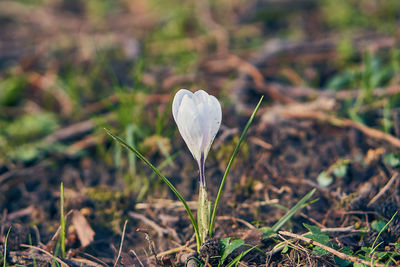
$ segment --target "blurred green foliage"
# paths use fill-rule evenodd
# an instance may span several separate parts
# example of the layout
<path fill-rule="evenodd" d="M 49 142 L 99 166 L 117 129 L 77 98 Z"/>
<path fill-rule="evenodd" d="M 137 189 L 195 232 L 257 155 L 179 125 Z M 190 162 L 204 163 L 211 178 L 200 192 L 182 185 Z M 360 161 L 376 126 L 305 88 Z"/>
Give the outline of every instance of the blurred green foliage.
<path fill-rule="evenodd" d="M 350 98 L 342 103 L 342 107 L 339 112 L 342 116 L 349 117 L 354 121 L 382 129 L 385 133 L 392 133 L 394 124 L 393 121 L 394 111 L 400 107 L 400 94 L 396 93 L 388 95 L 383 94 L 379 97 L 374 96 L 374 89 L 388 90 L 386 88 L 397 83 L 399 78 L 399 69 L 400 60 L 398 48 L 392 48 L 390 53 L 374 53 L 366 52 L 362 55 L 361 62 L 355 60 L 351 60 L 352 50 L 351 45 L 344 43 L 337 48 L 343 53 L 343 57 L 348 63 L 342 65 L 341 69 L 327 81 L 326 88 L 334 90 L 359 90 L 355 100 Z"/>
<path fill-rule="evenodd" d="M 19 161 L 30 161 L 35 159 L 43 152 L 52 150 L 52 152 L 62 148 L 57 144 L 50 144 L 43 139 L 47 135 L 51 133 L 59 127 L 58 117 L 55 114 L 47 112 L 39 112 L 41 113 L 25 114 L 10 122 L 6 120 L 0 120 L 0 162 L 16 160 Z"/>
<path fill-rule="evenodd" d="M 397 26 L 397 21 L 400 8 L 400 2 L 396 0 L 384 0 L 386 1 L 372 0 L 321 0 L 323 15 L 329 27 L 343 31 L 353 31 L 357 29 L 364 28 L 362 29 L 368 28 L 372 30 L 378 30 L 387 33 L 395 33 Z"/>
<path fill-rule="evenodd" d="M 44 113 L 26 114 L 22 116 L 8 124 L 4 129 L 4 133 L 9 141 L 7 142 L 14 143 L 28 142 L 33 141 L 39 137 L 43 137 L 56 129 L 58 125 L 57 118 L 54 114 L 46 112 L 42 112 Z"/>
<path fill-rule="evenodd" d="M 26 79 L 24 75 L 14 75 L 16 76 L 11 76 L 0 81 L 0 106 L 12 106 L 16 105 L 20 101 L 23 96 L 23 91 L 27 83 Z"/>

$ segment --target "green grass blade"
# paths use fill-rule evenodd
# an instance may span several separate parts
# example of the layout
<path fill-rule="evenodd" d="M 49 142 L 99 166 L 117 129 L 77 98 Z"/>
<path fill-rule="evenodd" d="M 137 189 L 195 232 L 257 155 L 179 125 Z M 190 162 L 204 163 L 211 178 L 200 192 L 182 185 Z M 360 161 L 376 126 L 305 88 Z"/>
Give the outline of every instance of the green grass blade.
<path fill-rule="evenodd" d="M 33 262 L 34 267 L 37 267 L 37 264 L 35 254 L 33 249 L 30 249 L 31 255 Z M 32 243 L 32 238 L 30 233 L 29 236 L 29 245 L 32 246 L 33 246 Z"/>
<path fill-rule="evenodd" d="M 239 261 L 248 253 L 252 250 L 258 246 L 254 246 L 245 251 L 240 253 L 239 255 L 228 264 L 227 263 L 226 267 L 231 267 L 235 265 L 233 264 L 238 264 Z"/>
<path fill-rule="evenodd" d="M 183 204 L 189 216 L 195 232 L 196 237 L 197 247 L 199 250 L 201 243 L 199 233 L 198 226 L 192 212 L 191 211 L 187 203 L 182 196 L 178 191 L 166 177 L 153 165 L 136 149 L 133 147 L 129 145 L 123 140 L 119 137 L 110 132 L 109 130 L 105 129 L 106 132 L 115 140 L 123 146 L 132 152 L 147 165 L 152 169 L 154 173 L 158 175 L 160 177 L 162 181 L 164 181 Z"/>
<path fill-rule="evenodd" d="M 226 169 L 221 182 L 215 202 L 211 218 L 210 226 L 209 231 L 209 236 L 211 237 L 213 233 L 213 230 L 215 222 L 215 218 L 219 202 L 226 179 L 234 160 L 238 152 L 240 146 L 250 126 L 253 121 L 258 110 L 260 106 L 264 96 L 262 96 L 248 121 L 246 125 L 231 157 L 229 161 Z"/>
<path fill-rule="evenodd" d="M 307 194 L 294 206 L 282 217 L 281 217 L 279 221 L 272 226 L 272 230 L 275 232 L 277 232 L 291 217 L 301 209 L 302 209 L 304 204 L 311 198 L 314 193 L 315 193 L 316 189 L 314 188 Z"/>
<path fill-rule="evenodd" d="M 130 122 L 126 128 L 126 141 L 129 145 L 133 147 L 135 143 L 135 137 L 136 133 L 135 132 L 134 127 Z M 135 177 L 134 178 L 135 180 L 136 172 L 136 157 L 130 153 L 129 152 L 128 158 L 129 166 L 129 170 L 131 175 Z"/>
<path fill-rule="evenodd" d="M 55 247 L 52 261 L 51 266 L 52 267 L 54 266 L 61 267 L 58 261 L 57 260 L 58 253 L 60 248 L 60 242 L 57 242 L 56 245 L 56 247 Z"/>
<path fill-rule="evenodd" d="M 6 265 L 7 249 L 7 243 L 8 239 L 11 229 L 11 227 L 10 227 L 7 233 L 4 244 L 3 262 L 3 267 L 6 267 L 7 263 Z"/>
<path fill-rule="evenodd" d="M 388 227 L 389 225 L 393 220 L 396 216 L 398 212 L 397 210 L 394 215 L 391 218 L 379 232 L 372 245 L 370 251 L 369 255 L 373 255 L 372 254 L 381 243 L 379 243 L 376 247 L 375 245 L 377 241 L 384 230 L 385 231 Z"/>
<path fill-rule="evenodd" d="M 63 184 L 61 181 L 60 188 L 60 239 L 62 256 L 64 259 L 66 254 L 65 243 L 65 225 L 64 206 L 64 191 Z"/>

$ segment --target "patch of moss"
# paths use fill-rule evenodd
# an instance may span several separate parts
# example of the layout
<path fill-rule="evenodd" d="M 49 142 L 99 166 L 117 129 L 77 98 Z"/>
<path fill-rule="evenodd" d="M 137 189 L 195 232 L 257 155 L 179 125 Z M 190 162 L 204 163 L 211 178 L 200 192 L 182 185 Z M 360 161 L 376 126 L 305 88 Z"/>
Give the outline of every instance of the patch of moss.
<path fill-rule="evenodd" d="M 109 203 L 114 202 L 120 200 L 123 196 L 122 192 L 117 191 L 115 192 L 113 191 L 109 188 L 105 186 L 98 186 L 96 187 L 85 188 L 84 193 L 91 199 L 97 202 L 104 203 Z"/>
<path fill-rule="evenodd" d="M 254 192 L 254 188 L 258 181 L 251 177 L 246 177 L 246 180 L 245 178 L 244 183 L 235 183 L 234 186 L 234 191 L 236 196 L 246 199 L 251 198 Z"/>
<path fill-rule="evenodd" d="M 110 228 L 115 232 L 120 231 L 120 223 L 123 216 L 124 211 L 132 209 L 132 203 L 134 203 L 133 199 L 129 198 L 131 196 L 120 191 L 114 191 L 106 186 L 98 186 L 96 187 L 85 188 L 84 192 L 94 203 L 94 216 L 96 223 L 96 225 L 105 227 Z"/>
<path fill-rule="evenodd" d="M 239 136 L 234 136 L 231 141 L 225 142 L 223 143 L 216 153 L 216 157 L 219 162 L 228 162 L 240 138 Z M 244 141 L 243 141 L 239 149 L 238 155 L 236 157 L 235 161 L 236 163 L 240 162 L 242 163 L 248 161 L 250 157 L 248 144 Z"/>

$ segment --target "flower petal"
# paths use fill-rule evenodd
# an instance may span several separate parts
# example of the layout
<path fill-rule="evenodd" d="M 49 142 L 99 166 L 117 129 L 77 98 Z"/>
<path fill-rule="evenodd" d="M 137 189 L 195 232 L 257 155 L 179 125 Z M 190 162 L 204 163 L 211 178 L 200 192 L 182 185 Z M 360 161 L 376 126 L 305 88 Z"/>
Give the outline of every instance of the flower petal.
<path fill-rule="evenodd" d="M 193 97 L 193 93 L 190 91 L 186 89 L 180 89 L 175 95 L 175 96 L 173 100 L 172 107 L 172 111 L 174 119 L 177 122 L 178 111 L 182 101 L 183 97 L 186 95 L 190 96 L 191 98 Z"/>
<path fill-rule="evenodd" d="M 222 118 L 222 113 L 221 106 L 218 100 L 213 96 L 209 96 L 207 104 L 207 118 L 208 128 L 207 126 L 208 134 L 208 143 L 206 147 L 204 149 L 204 153 L 205 157 L 206 157 L 208 153 L 216 135 L 220 127 Z"/>
<path fill-rule="evenodd" d="M 188 147 L 194 158 L 199 161 L 201 157 L 201 146 L 204 133 L 202 127 L 202 123 L 201 118 L 196 105 L 194 104 L 194 100 L 188 95 L 184 95 L 181 102 L 179 109 L 178 108 L 177 120 L 176 122 L 180 133 Z"/>
<path fill-rule="evenodd" d="M 208 93 L 203 90 L 200 90 L 196 91 L 193 95 L 194 100 L 196 104 L 205 103 L 207 103 L 210 96 Z"/>
<path fill-rule="evenodd" d="M 221 106 L 218 100 L 203 90 L 199 90 L 193 93 L 185 89 L 181 89 L 175 95 L 172 106 L 173 116 L 177 124 L 180 133 L 192 154 L 199 164 L 201 159 L 203 164 L 207 156 L 213 141 L 220 127 L 222 116 Z M 204 157 L 200 157 L 202 153 Z"/>

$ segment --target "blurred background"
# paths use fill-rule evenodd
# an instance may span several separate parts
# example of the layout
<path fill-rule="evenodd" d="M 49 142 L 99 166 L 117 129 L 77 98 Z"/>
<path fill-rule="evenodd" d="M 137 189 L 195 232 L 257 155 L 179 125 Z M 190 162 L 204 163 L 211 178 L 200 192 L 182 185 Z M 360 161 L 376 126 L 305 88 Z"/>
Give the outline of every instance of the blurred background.
<path fill-rule="evenodd" d="M 373 88 L 399 84 L 400 56 L 398 47 L 400 2 L 396 0 L 373 0 L 349 1 L 345 0 L 257 1 L 226 0 L 215 1 L 99 0 L 66 0 L 6 1 L 2 0 L 0 7 L 0 172 L 35 162 L 53 153 L 74 156 L 84 152 L 86 148 L 97 146 L 96 153 L 102 153 L 107 162 L 121 164 L 120 152 L 111 153 L 104 144 L 102 127 L 112 122 L 118 131 L 129 137 L 131 143 L 147 145 L 149 151 L 161 150 L 166 158 L 170 147 L 169 140 L 175 131 L 170 119 L 169 101 L 178 88 L 203 88 L 220 97 L 225 107 L 234 107 L 242 102 L 251 101 L 252 95 L 243 96 L 244 86 L 236 79 L 248 75 L 257 82 L 278 82 L 282 85 L 308 87 L 316 90 L 365 89 L 365 96 L 354 102 L 345 103 L 343 115 L 383 128 L 390 133 L 394 131 L 388 113 L 399 105 L 397 93 L 381 104 L 383 113 L 372 118 L 358 112 L 359 107 L 373 102 L 368 93 Z M 269 102 L 282 101 L 280 96 L 269 96 Z M 134 159 L 130 158 L 130 171 L 134 171 Z M 252 66 L 262 69 L 255 75 Z"/>
<path fill-rule="evenodd" d="M 11 213 L 28 208 L 33 217 L 21 217 L 21 222 L 38 225 L 43 238 L 49 238 L 57 226 L 59 189 L 60 182 L 64 181 L 68 209 L 86 207 L 89 211 L 81 211 L 93 219 L 103 218 L 96 222 L 110 232 L 121 232 L 121 218 L 135 203 L 154 198 L 174 198 L 171 194 L 147 168 L 106 136 L 103 127 L 108 128 L 138 148 L 173 181 L 186 197 L 191 198 L 196 186 L 196 167 L 177 131 L 171 115 L 170 106 L 173 95 L 179 88 L 204 89 L 219 98 L 223 107 L 222 131 L 209 160 L 210 175 L 217 182 L 248 115 L 261 95 L 265 95 L 264 112 L 274 106 L 309 102 L 320 96 L 334 97 L 341 103 L 330 110 L 338 117 L 348 119 L 398 138 L 400 134 L 400 46 L 400 0 L 221 0 L 217 1 L 195 0 L 1 0 L 0 8 L 0 211 Z M 243 184 L 239 173 L 233 181 Z M 242 159 L 246 159 L 246 143 Z M 227 189 L 236 192 L 233 184 Z"/>

